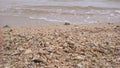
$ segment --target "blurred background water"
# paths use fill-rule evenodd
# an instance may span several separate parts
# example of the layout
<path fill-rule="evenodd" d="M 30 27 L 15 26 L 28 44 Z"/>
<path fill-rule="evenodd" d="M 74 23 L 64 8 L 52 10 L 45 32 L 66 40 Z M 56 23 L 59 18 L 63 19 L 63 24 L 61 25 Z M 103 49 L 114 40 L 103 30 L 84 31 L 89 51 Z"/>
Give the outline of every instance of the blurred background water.
<path fill-rule="evenodd" d="M 0 0 L 0 25 L 4 25 L 7 24 L 11 25 L 16 24 L 20 25 L 27 24 L 32 24 L 49 23 L 55 22 L 58 23 L 62 23 L 66 22 L 75 23 L 94 23 L 101 22 L 105 23 L 112 22 L 120 22 L 120 0 Z"/>

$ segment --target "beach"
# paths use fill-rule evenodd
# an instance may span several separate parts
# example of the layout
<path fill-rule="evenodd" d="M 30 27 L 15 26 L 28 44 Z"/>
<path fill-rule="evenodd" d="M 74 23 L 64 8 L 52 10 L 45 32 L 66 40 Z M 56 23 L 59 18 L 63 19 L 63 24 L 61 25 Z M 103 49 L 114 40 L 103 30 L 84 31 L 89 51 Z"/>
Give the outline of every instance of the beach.
<path fill-rule="evenodd" d="M 0 68 L 119 68 L 120 66 L 120 12 L 120 0 L 0 0 Z"/>
<path fill-rule="evenodd" d="M 1 59 L 2 59 L 2 61 L 1 68 L 118 68 L 120 67 L 119 62 L 120 64 L 120 23 L 101 23 L 81 24 L 72 24 L 68 23 L 64 24 L 57 23 L 59 24 L 44 24 L 40 25 L 22 26 L 5 26 L 2 28 L 1 29 L 3 34 L 4 42 L 2 52 L 3 55 Z"/>

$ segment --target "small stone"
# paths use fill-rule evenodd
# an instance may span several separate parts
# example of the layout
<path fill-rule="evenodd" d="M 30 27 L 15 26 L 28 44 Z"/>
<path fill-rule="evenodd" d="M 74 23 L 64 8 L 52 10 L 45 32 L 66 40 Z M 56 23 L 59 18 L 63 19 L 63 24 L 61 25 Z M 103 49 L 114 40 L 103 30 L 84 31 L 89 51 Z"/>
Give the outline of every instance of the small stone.
<path fill-rule="evenodd" d="M 120 26 L 116 26 L 116 27 L 120 27 Z"/>
<path fill-rule="evenodd" d="M 105 42 L 107 46 L 109 43 L 109 42 Z"/>
<path fill-rule="evenodd" d="M 10 29 L 9 32 L 12 32 L 14 30 Z"/>
<path fill-rule="evenodd" d="M 64 25 L 70 25 L 70 23 L 66 22 L 65 21 Z"/>
<path fill-rule="evenodd" d="M 38 59 L 34 59 L 32 61 L 35 63 L 37 63 L 44 62 Z"/>
<path fill-rule="evenodd" d="M 4 26 L 2 27 L 4 28 L 10 28 L 10 26 L 6 25 Z"/>
<path fill-rule="evenodd" d="M 120 26 L 114 26 L 114 29 L 116 29 L 120 28 Z"/>

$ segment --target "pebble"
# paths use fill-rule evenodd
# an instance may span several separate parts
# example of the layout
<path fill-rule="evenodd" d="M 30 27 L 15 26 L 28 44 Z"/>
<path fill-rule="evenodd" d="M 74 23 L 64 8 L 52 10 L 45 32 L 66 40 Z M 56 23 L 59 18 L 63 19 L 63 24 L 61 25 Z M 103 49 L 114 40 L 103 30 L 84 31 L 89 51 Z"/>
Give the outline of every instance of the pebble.
<path fill-rule="evenodd" d="M 39 59 L 33 59 L 32 61 L 35 63 L 39 63 L 44 62 Z"/>
<path fill-rule="evenodd" d="M 64 25 L 70 25 L 70 23 L 66 22 L 65 21 Z"/>
<path fill-rule="evenodd" d="M 9 28 L 10 26 L 9 25 L 5 25 L 5 26 L 2 27 L 4 28 Z"/>

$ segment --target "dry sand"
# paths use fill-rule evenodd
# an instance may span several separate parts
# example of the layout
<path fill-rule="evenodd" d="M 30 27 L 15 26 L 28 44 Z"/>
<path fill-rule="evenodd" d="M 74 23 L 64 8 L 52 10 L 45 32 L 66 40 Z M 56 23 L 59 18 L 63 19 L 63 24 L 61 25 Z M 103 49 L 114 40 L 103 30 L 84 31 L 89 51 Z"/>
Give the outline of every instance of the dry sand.
<path fill-rule="evenodd" d="M 98 23 L 96 24 L 82 24 L 76 25 L 72 24 L 68 25 L 58 24 L 50 24 L 35 26 L 7 27 L 2 28 L 4 41 L 3 48 L 2 53 L 3 51 L 2 61 L 1 68 L 119 68 L 120 66 L 120 23 Z"/>

